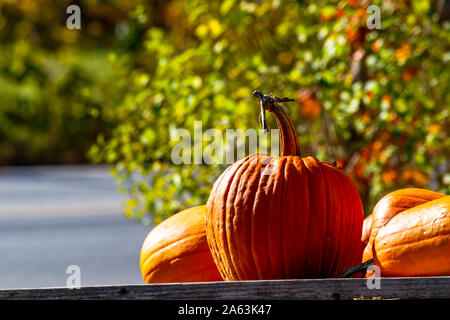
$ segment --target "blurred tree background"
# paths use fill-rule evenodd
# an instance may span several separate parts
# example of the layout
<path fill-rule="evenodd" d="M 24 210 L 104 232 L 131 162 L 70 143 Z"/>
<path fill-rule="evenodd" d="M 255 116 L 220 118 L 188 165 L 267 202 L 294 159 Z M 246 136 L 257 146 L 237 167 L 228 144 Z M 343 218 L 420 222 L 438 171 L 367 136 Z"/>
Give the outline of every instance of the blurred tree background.
<path fill-rule="evenodd" d="M 117 120 L 114 109 L 124 97 L 128 71 L 134 67 L 128 64 L 124 70 L 107 58 L 111 51 L 126 50 L 130 45 L 130 38 L 134 36 L 132 31 L 128 34 L 120 33 L 121 23 L 126 22 L 136 4 L 131 1 L 87 1 L 82 3 L 82 30 L 69 30 L 66 26 L 66 7 L 75 2 L 65 1 L 37 0 L 12 1 L 7 0 L 0 3 L 0 165 L 52 164 L 82 163 L 88 161 L 86 153 L 100 132 L 110 133 Z"/>
<path fill-rule="evenodd" d="M 145 1 L 133 0 L 51 1 L 9 1 L 0 2 L 0 165 L 89 162 L 113 164 L 112 171 L 130 197 L 126 209 L 126 215 L 136 218 L 155 218 L 155 222 L 184 208 L 206 202 L 212 184 L 227 165 L 175 165 L 171 160 L 171 149 L 181 141 L 172 138 L 176 127 L 193 131 L 194 121 L 202 120 L 204 129 L 215 128 L 220 130 L 258 128 L 258 102 L 250 93 L 255 89 L 297 99 L 285 105 L 297 127 L 304 156 L 312 155 L 323 161 L 334 162 L 353 178 L 360 191 L 367 215 L 377 200 L 387 193 L 401 187 L 423 187 L 450 194 L 450 71 L 450 38 L 449 1 L 281 1 L 213 1 L 199 0 Z M 82 14 L 81 30 L 67 30 L 65 9 L 71 4 L 80 5 Z M 372 4 L 380 6 L 381 30 L 367 28 L 367 7 Z M 277 126 L 268 114 L 270 128 Z"/>

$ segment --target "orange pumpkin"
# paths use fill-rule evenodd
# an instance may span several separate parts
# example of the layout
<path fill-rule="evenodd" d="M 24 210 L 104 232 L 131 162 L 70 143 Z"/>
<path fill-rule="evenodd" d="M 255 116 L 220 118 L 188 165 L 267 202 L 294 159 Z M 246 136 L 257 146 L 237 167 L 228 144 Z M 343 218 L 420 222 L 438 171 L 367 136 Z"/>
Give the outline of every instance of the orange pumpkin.
<path fill-rule="evenodd" d="M 205 227 L 205 216 L 206 208 L 204 205 L 184 210 L 170 217 L 151 230 L 144 241 L 140 255 L 140 264 L 142 275 L 146 283 L 188 282 L 218 281 L 222 280 L 209 250 L 206 238 Z"/>
<path fill-rule="evenodd" d="M 255 93 L 261 100 L 261 109 L 273 112 L 280 131 L 281 155 L 276 157 L 258 154 L 251 155 L 231 165 L 216 181 L 210 195 L 207 205 L 206 226 L 208 243 L 220 272 L 225 280 L 281 279 L 296 278 L 322 278 L 338 276 L 345 269 L 361 261 L 360 243 L 363 220 L 363 211 L 359 193 L 351 179 L 341 171 L 331 164 L 309 157 L 302 158 L 294 124 L 278 102 L 288 100 Z"/>
<path fill-rule="evenodd" d="M 446 196 L 438 199 L 427 202 L 404 211 L 395 216 L 383 227 L 379 231 L 375 239 L 373 248 L 374 256 L 374 264 L 379 267 L 382 276 L 397 276 L 401 277 L 414 276 L 450 276 L 450 196 Z"/>
<path fill-rule="evenodd" d="M 372 223 L 369 241 L 368 242 L 364 250 L 362 262 L 367 261 L 373 257 L 372 249 L 373 243 L 380 229 L 390 221 L 396 215 L 405 210 L 445 196 L 445 195 L 425 189 L 413 188 L 406 188 L 404 189 L 400 189 L 390 193 L 382 198 L 376 205 L 372 213 Z"/>
<path fill-rule="evenodd" d="M 358 256 L 362 257 L 364 249 L 366 247 L 370 237 L 370 234 L 372 226 L 372 219 L 373 217 L 374 216 L 370 215 L 364 219 L 363 224 L 362 234 L 360 244 L 360 255 Z M 348 276 L 352 278 L 360 278 L 363 276 L 362 272 L 350 272 L 352 268 L 350 268 L 343 272 L 349 272 L 351 273 Z M 339 276 L 341 277 L 348 277 L 343 274 Z M 358 267 L 361 265 L 357 265 Z"/>
<path fill-rule="evenodd" d="M 372 228 L 373 216 L 372 214 L 370 215 L 364 219 L 363 223 L 363 227 L 361 239 L 361 254 L 367 245 L 369 241 Z"/>

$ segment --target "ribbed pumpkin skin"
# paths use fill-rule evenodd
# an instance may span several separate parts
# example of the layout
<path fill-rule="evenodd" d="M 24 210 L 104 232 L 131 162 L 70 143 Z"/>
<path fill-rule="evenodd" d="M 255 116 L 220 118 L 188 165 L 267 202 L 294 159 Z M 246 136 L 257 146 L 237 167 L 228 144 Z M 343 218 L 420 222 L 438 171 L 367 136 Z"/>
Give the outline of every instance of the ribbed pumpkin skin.
<path fill-rule="evenodd" d="M 363 254 L 363 262 L 372 258 L 373 256 L 372 249 L 373 243 L 380 229 L 384 226 L 395 216 L 401 212 L 408 209 L 445 196 L 445 195 L 425 189 L 415 188 L 406 188 L 404 189 L 400 189 L 390 193 L 381 199 L 376 205 L 372 213 L 372 224 L 370 237 Z"/>
<path fill-rule="evenodd" d="M 205 229 L 205 218 L 206 206 L 198 206 L 180 212 L 170 217 L 151 230 L 144 241 L 140 255 L 140 264 L 142 275 L 146 283 L 189 282 L 216 281 L 221 281 L 222 279 L 213 260 L 207 243 Z"/>
<path fill-rule="evenodd" d="M 338 276 L 345 269 L 360 262 L 361 256 L 360 244 L 363 220 L 363 211 L 359 193 L 351 179 L 331 164 L 319 161 L 312 157 L 284 156 L 274 158 L 264 155 L 254 154 L 228 167 L 215 183 L 207 204 L 206 226 L 208 243 L 222 277 L 227 280 L 283 279 L 296 278 L 321 278 Z"/>
<path fill-rule="evenodd" d="M 374 262 L 380 269 L 382 276 L 397 276 L 401 277 L 414 276 L 450 276 L 450 196 L 446 196 L 404 211 L 395 216 L 384 227 L 379 230 L 374 243 Z"/>

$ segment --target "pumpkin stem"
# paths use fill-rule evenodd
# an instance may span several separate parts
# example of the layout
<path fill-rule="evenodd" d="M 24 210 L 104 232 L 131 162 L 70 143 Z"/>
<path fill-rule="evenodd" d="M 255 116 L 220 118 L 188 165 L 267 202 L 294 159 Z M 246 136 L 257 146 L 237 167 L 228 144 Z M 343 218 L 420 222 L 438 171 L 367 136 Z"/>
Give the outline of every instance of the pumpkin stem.
<path fill-rule="evenodd" d="M 367 270 L 367 268 L 373 264 L 375 260 L 371 259 L 365 262 L 349 268 L 342 273 L 339 277 L 340 278 L 347 278 L 356 273 L 360 272 L 364 275 L 363 276 L 366 274 Z"/>
<path fill-rule="evenodd" d="M 281 151 L 280 155 L 283 156 L 292 155 L 301 157 L 301 152 L 300 147 L 296 133 L 295 126 L 285 110 L 279 104 L 279 102 L 284 102 L 295 101 L 294 99 L 284 98 L 280 98 L 262 94 L 258 89 L 253 92 L 254 96 L 260 99 L 261 112 L 260 115 L 260 122 L 261 126 L 266 133 L 268 130 L 265 114 L 266 110 L 273 113 L 280 131 L 280 143 Z"/>

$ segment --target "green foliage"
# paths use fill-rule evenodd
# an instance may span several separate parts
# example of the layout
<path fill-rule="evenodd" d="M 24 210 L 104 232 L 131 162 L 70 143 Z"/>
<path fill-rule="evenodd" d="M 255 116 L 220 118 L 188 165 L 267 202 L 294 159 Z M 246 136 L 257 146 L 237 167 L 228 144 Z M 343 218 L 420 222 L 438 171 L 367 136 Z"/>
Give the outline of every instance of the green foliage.
<path fill-rule="evenodd" d="M 0 165 L 28 164 L 67 163 L 87 162 L 86 153 L 99 133 L 107 134 L 115 123 L 113 107 L 118 104 L 123 95 L 116 83 L 126 81 L 121 70 L 108 61 L 108 47 L 114 47 L 116 51 L 125 45 L 114 36 L 114 28 L 108 29 L 111 20 L 119 22 L 127 16 L 126 7 L 117 5 L 121 1 L 109 1 L 109 6 L 117 8 L 115 12 L 123 12 L 116 17 L 103 11 L 108 5 L 84 6 L 83 31 L 67 29 L 65 23 L 67 16 L 65 11 L 71 1 L 1 1 L 0 6 L 0 133 Z"/>
<path fill-rule="evenodd" d="M 0 3 L 0 147 L 2 164 L 15 163 L 82 162 L 89 145 L 96 141 L 89 151 L 89 158 L 95 162 L 114 164 L 113 172 L 130 197 L 125 211 L 129 217 L 161 219 L 182 209 L 206 202 L 213 183 L 227 165 L 188 164 L 178 166 L 171 161 L 172 148 L 180 142 L 172 137 L 174 130 L 181 127 L 193 133 L 194 122 L 201 119 L 204 131 L 212 127 L 221 130 L 258 128 L 259 105 L 251 93 L 255 89 L 297 99 L 285 105 L 297 127 L 304 156 L 312 155 L 321 160 L 338 163 L 356 182 L 368 215 L 376 201 L 388 192 L 400 187 L 415 186 L 450 193 L 449 146 L 450 74 L 446 67 L 450 60 L 450 25 L 428 1 L 398 2 L 372 1 L 381 7 L 381 30 L 369 30 L 366 26 L 368 1 L 212 1 L 200 0 L 146 1 L 134 0 L 82 1 L 82 30 L 68 30 L 65 26 L 65 9 L 71 1 L 9 1 Z M 272 117 L 268 115 L 270 129 L 277 127 Z"/>
<path fill-rule="evenodd" d="M 438 16 L 426 1 L 417 1 L 412 8 L 406 3 L 376 2 L 381 8 L 382 30 L 369 30 L 366 26 L 366 4 L 359 5 L 352 1 L 274 1 L 260 2 L 227 0 L 221 2 L 193 1 L 171 1 L 160 13 L 163 27 L 148 24 L 137 55 L 141 65 L 129 72 L 130 86 L 123 102 L 115 111 L 121 121 L 114 130 L 112 138 L 99 141 L 91 151 L 92 159 L 115 164 L 114 174 L 126 184 L 131 197 L 126 214 L 140 218 L 148 212 L 159 219 L 186 207 L 206 202 L 212 185 L 225 167 L 218 165 L 176 165 L 170 162 L 171 149 L 180 141 L 171 139 L 171 130 L 182 127 L 192 132 L 194 120 L 202 120 L 204 129 L 258 128 L 258 102 L 250 95 L 253 89 L 296 98 L 298 102 L 285 105 L 297 126 L 304 155 L 316 155 L 320 160 L 337 161 L 358 185 L 367 210 L 388 191 L 405 186 L 427 187 L 449 193 L 448 161 L 450 141 L 448 136 L 449 102 L 449 74 L 445 67 L 449 59 L 449 23 L 438 21 Z M 153 13 L 154 6 L 139 6 L 141 20 Z"/>

